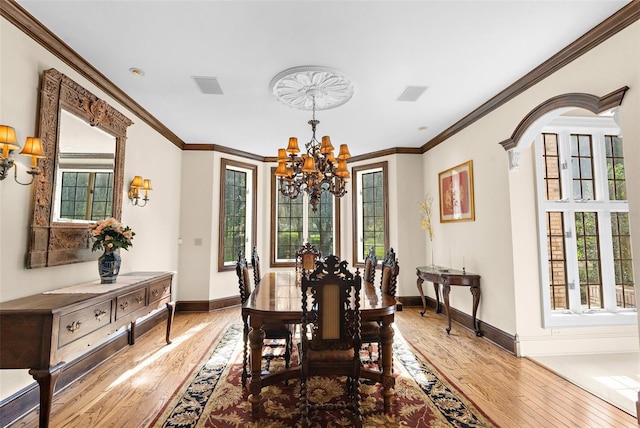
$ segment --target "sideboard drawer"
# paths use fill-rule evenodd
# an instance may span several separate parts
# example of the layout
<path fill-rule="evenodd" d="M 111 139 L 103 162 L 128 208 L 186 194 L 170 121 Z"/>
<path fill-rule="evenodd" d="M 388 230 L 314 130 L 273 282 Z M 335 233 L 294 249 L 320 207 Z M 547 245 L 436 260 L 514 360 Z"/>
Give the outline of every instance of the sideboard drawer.
<path fill-rule="evenodd" d="M 169 280 L 167 281 L 160 281 L 149 286 L 149 302 L 151 303 L 162 299 L 166 297 L 171 295 L 171 281 Z"/>
<path fill-rule="evenodd" d="M 61 347 L 90 333 L 112 322 L 112 300 L 107 300 L 100 303 L 61 316 L 59 327 L 59 342 L 58 346 Z"/>
<path fill-rule="evenodd" d="M 146 306 L 147 305 L 146 298 L 146 292 L 148 288 L 144 287 L 120 296 L 117 296 L 116 301 L 116 320 L 117 320 Z"/>

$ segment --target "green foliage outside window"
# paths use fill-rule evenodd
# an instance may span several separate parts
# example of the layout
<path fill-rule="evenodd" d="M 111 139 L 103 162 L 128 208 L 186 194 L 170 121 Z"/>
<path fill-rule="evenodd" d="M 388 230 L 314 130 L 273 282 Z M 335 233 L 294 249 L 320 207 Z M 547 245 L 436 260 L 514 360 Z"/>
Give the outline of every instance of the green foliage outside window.
<path fill-rule="evenodd" d="M 384 239 L 385 233 L 385 223 L 383 173 L 382 171 L 376 171 L 362 174 L 362 210 L 363 216 L 362 221 L 363 227 L 362 254 L 366 254 L 373 245 L 377 259 L 384 259 L 385 247 Z"/>
<path fill-rule="evenodd" d="M 244 249 L 246 240 L 247 178 L 247 173 L 227 168 L 225 176 L 225 192 L 224 196 L 225 202 L 224 223 L 224 237 L 223 241 L 224 255 L 224 263 L 237 261 L 238 249 Z"/>

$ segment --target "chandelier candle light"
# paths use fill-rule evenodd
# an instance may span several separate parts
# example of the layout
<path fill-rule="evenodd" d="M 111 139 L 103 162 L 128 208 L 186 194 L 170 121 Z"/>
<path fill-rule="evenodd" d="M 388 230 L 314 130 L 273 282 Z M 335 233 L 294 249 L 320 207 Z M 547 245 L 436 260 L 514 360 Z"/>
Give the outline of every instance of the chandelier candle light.
<path fill-rule="evenodd" d="M 279 182 L 279 191 L 284 195 L 294 200 L 303 192 L 307 192 L 313 213 L 317 211 L 322 192 L 327 191 L 337 197 L 342 197 L 347 193 L 346 183 L 350 176 L 347 166 L 347 160 L 351 157 L 347 144 L 341 144 L 336 157 L 334 153 L 334 149 L 329 136 L 323 136 L 319 142 L 316 137 L 316 127 L 320 122 L 314 117 L 317 105 L 321 104 L 323 109 L 329 109 L 343 104 L 351 98 L 353 91 L 351 85 L 344 77 L 325 67 L 305 66 L 286 70 L 275 77 L 272 81 L 272 90 L 277 99 L 295 108 L 312 110 L 312 118 L 309 122 L 312 130 L 312 138 L 305 146 L 305 152 L 299 155 L 300 151 L 297 137 L 290 137 L 287 148 L 278 149 L 278 164 L 275 174 Z"/>

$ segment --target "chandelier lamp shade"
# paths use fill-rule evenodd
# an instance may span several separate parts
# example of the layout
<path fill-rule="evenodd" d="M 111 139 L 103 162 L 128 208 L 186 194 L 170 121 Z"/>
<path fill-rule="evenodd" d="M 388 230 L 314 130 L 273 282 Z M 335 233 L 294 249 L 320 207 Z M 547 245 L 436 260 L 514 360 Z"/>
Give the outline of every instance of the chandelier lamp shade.
<path fill-rule="evenodd" d="M 30 185 L 34 179 L 40 172 L 37 165 L 37 160 L 45 157 L 41 140 L 36 137 L 27 137 L 24 145 L 19 154 L 31 157 L 31 169 L 25 172 L 32 176 L 31 181 L 24 183 L 17 180 L 17 167 L 11 155 L 11 151 L 21 149 L 17 142 L 14 128 L 6 125 L 0 125 L 0 180 L 4 180 L 8 176 L 9 170 L 15 166 L 14 175 L 15 181 L 19 184 L 26 185 Z"/>
<path fill-rule="evenodd" d="M 278 180 L 280 193 L 292 199 L 298 198 L 303 192 L 307 193 L 312 211 L 317 212 L 322 192 L 328 192 L 338 198 L 347 194 L 346 184 L 350 176 L 346 161 L 351 157 L 347 144 L 341 144 L 337 154 L 329 136 L 323 136 L 319 141 L 316 136 L 316 130 L 320 121 L 315 118 L 316 107 L 321 105 L 323 109 L 333 108 L 346 102 L 352 95 L 353 91 L 351 85 L 344 77 L 325 67 L 305 66 L 286 70 L 275 77 L 271 84 L 274 96 L 282 102 L 296 108 L 312 110 L 312 119 L 308 121 L 312 134 L 310 141 L 305 144 L 304 151 L 300 150 L 297 137 L 289 137 L 288 147 L 278 149 L 276 176 Z"/>

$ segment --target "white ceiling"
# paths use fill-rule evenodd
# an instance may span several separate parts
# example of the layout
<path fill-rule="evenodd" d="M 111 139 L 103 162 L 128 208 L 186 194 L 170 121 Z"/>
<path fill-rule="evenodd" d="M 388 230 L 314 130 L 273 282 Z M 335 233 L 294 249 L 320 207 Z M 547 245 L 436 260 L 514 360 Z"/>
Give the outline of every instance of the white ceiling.
<path fill-rule="evenodd" d="M 277 101 L 268 89 L 272 77 L 288 68 L 305 65 L 326 66 L 343 72 L 354 84 L 354 98 L 338 108 L 317 112 L 318 136 L 331 135 L 334 147 L 347 142 L 353 156 L 395 147 L 420 147 L 624 6 L 629 0 L 509 1 L 94 1 L 18 0 L 19 4 L 178 136 L 187 144 L 216 144 L 265 156 L 275 156 L 277 148 L 285 146 L 290 136 L 297 136 L 302 144 L 310 139 L 309 111 L 293 109 Z M 201 93 L 192 76 L 216 77 L 224 95 L 208 95 Z M 395 101 L 407 84 L 429 87 L 417 102 Z M 135 66 L 146 73 L 138 78 L 128 71 Z"/>

